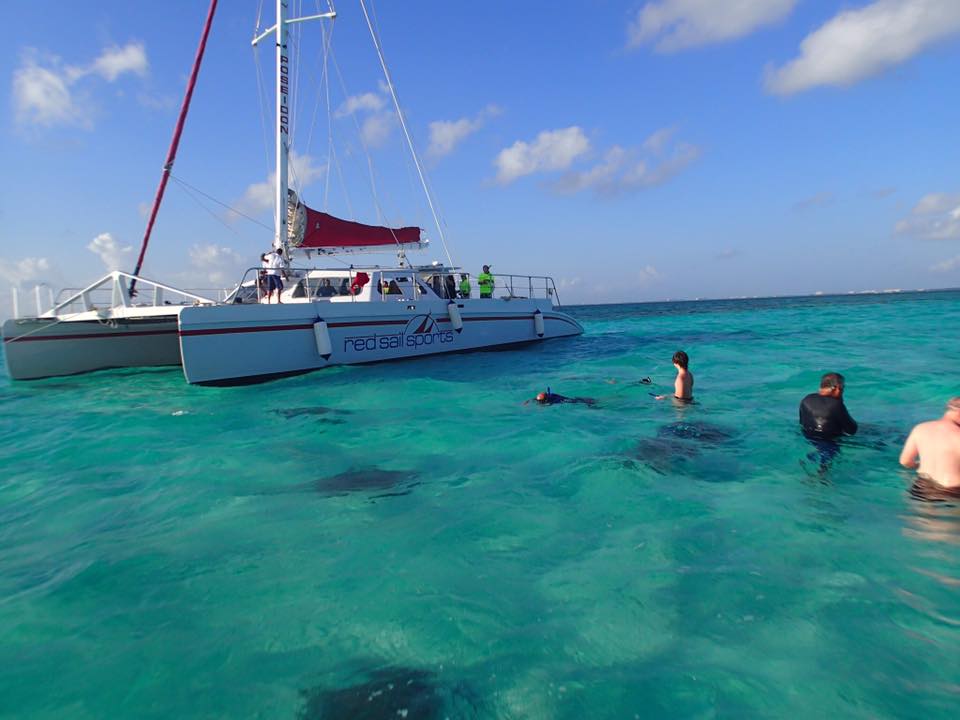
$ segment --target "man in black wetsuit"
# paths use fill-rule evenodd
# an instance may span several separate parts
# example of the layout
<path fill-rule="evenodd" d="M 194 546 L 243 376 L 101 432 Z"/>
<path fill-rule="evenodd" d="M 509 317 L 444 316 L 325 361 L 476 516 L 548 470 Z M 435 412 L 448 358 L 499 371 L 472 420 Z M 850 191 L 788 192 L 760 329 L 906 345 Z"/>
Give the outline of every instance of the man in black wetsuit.
<path fill-rule="evenodd" d="M 843 435 L 855 435 L 858 428 L 856 421 L 851 417 L 843 401 L 844 379 L 840 373 L 826 373 L 821 378 L 819 392 L 809 394 L 802 400 L 799 410 L 799 419 L 804 435 L 812 442 L 819 452 L 819 458 L 822 471 L 839 449 L 835 440 Z"/>

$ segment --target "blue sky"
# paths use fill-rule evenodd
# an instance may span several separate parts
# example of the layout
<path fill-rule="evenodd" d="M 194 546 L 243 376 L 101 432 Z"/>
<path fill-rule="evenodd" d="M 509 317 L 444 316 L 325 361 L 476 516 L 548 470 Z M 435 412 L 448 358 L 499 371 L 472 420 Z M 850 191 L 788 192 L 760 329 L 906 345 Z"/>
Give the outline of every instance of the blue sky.
<path fill-rule="evenodd" d="M 960 3 L 955 0 L 741 0 L 736 3 L 696 0 L 458 3 L 377 1 L 372 7 L 397 89 L 438 203 L 454 261 L 476 272 L 486 262 L 496 271 L 553 275 L 566 302 L 607 302 L 960 286 L 960 100 Z M 132 269 L 206 11 L 205 1 L 74 3 L 38 0 L 6 7 L 7 27 L 17 28 L 0 50 L 4 88 L 0 117 L 0 284 L 30 287 L 41 281 L 57 286 L 87 284 L 112 267 Z M 443 251 L 402 141 L 358 2 L 338 2 L 332 45 L 344 84 L 332 73 L 330 111 L 323 101 L 319 26 L 303 25 L 295 146 L 298 186 L 308 205 L 362 221 L 420 224 L 434 243 L 418 260 L 443 259 Z M 271 226 L 267 162 L 251 39 L 259 3 L 221 2 L 174 173 L 181 181 Z M 175 181 L 170 183 L 144 267 L 145 276 L 195 288 L 228 285 L 270 245 L 271 231 L 234 215 Z M 378 191 L 373 201 L 361 139 L 367 142 Z M 333 130 L 335 162 L 327 149 L 328 123 Z M 0 314 L 6 314 L 9 292 L 1 288 Z M 267 83 L 273 58 L 260 55 Z"/>

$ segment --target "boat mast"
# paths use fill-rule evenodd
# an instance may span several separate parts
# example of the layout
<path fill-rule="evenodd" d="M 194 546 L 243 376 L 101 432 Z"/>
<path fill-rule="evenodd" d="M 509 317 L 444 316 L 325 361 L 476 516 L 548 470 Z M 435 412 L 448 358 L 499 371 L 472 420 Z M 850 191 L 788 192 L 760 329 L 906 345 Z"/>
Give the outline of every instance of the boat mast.
<path fill-rule="evenodd" d="M 287 13 L 287 0 L 277 0 L 276 61 L 276 144 L 275 148 L 276 166 L 275 229 L 274 247 L 283 249 L 284 257 L 288 254 L 287 210 L 288 206 L 288 163 L 290 116 L 290 84 L 288 44 Z"/>
<path fill-rule="evenodd" d="M 290 105 L 291 89 L 290 56 L 288 52 L 288 25 L 315 19 L 332 19 L 336 17 L 336 13 L 329 2 L 330 12 L 291 19 L 287 18 L 288 0 L 276 0 L 276 24 L 253 39 L 252 45 L 256 46 L 261 40 L 275 32 L 276 56 L 276 95 L 275 106 L 276 128 L 276 165 L 275 228 L 274 247 L 282 250 L 287 257 L 289 240 L 287 227 L 288 187 L 288 157 L 290 146 Z"/>
<path fill-rule="evenodd" d="M 207 16 L 189 79 L 169 150 L 147 224 L 140 251 L 133 273 L 133 277 L 129 289 L 129 296 L 134 297 L 137 278 L 140 273 L 152 230 L 175 159 L 180 139 L 187 115 L 202 60 L 217 4 L 217 0 L 211 0 Z"/>

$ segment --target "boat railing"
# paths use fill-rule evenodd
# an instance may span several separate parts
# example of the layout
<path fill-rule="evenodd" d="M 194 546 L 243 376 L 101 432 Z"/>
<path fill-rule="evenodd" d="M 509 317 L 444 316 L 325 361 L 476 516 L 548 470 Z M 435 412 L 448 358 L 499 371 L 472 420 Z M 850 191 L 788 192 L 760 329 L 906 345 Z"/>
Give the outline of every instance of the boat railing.
<path fill-rule="evenodd" d="M 44 312 L 40 311 L 40 294 L 37 295 L 38 317 L 58 317 L 69 314 L 125 308 L 165 307 L 183 305 L 216 304 L 223 291 L 194 291 L 180 289 L 141 277 L 137 277 L 122 271 L 114 271 L 83 289 L 67 289 L 60 292 L 50 308 Z M 136 280 L 136 291 L 131 295 L 130 287 L 132 280 Z M 199 293 L 208 293 L 219 298 L 217 299 Z"/>
<path fill-rule="evenodd" d="M 559 307 L 560 303 L 558 293 L 553 278 L 548 276 L 538 276 L 507 274 L 492 274 L 494 281 L 494 297 L 501 297 L 505 299 L 512 299 L 541 298 L 551 300 L 554 306 Z"/>
<path fill-rule="evenodd" d="M 326 277 L 310 275 L 321 268 L 287 268 L 281 271 L 281 278 L 286 281 L 302 282 L 302 296 L 298 293 L 297 297 L 304 297 L 312 300 L 324 297 L 338 297 L 345 301 L 356 302 L 360 293 L 353 294 L 350 290 L 358 274 L 363 273 L 368 276 L 367 283 L 372 283 L 373 279 L 369 270 L 359 269 L 345 269 L 340 272 L 347 274 L 334 277 Z M 239 284 L 225 294 L 223 302 L 231 304 L 257 304 L 267 300 L 266 275 L 263 267 L 249 267 L 244 273 Z M 327 296 L 319 293 L 323 280 L 334 280 L 340 283 L 338 287 L 331 286 L 335 291 Z"/>
<path fill-rule="evenodd" d="M 356 293 L 349 291 L 360 272 L 368 276 L 367 282 L 372 284 L 371 295 L 376 294 L 387 300 L 390 294 L 377 285 L 370 269 L 346 269 L 338 271 L 337 277 L 326 277 L 313 274 L 322 268 L 287 268 L 282 271 L 282 279 L 295 282 L 300 286 L 295 297 L 313 300 L 320 298 L 338 298 L 339 302 L 363 300 L 360 292 Z M 561 307 L 558 293 L 553 277 L 512 274 L 494 274 L 494 296 L 505 300 L 518 299 L 549 299 L 554 307 Z M 222 301 L 226 303 L 245 304 L 258 304 L 267 300 L 266 277 L 263 267 L 250 267 L 245 271 L 239 284 L 225 294 Z M 414 300 L 419 299 L 424 292 L 419 283 L 414 281 L 411 288 Z M 321 291 L 321 285 L 332 280 L 339 285 L 326 285 L 333 290 L 325 293 Z M 474 289 L 473 297 L 479 297 Z M 440 297 L 448 297 L 441 292 Z"/>

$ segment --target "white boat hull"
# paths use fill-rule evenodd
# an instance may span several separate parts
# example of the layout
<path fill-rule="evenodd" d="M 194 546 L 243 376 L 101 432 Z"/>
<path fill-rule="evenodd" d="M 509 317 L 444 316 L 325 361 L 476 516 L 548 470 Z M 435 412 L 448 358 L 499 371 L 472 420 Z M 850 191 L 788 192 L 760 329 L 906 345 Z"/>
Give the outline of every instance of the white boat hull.
<path fill-rule="evenodd" d="M 173 313 L 139 318 L 127 318 L 106 322 L 98 320 L 62 320 L 42 318 L 7 320 L 3 325 L 3 344 L 8 372 L 12 379 L 23 380 L 75 374 L 110 368 L 152 366 L 173 366 L 181 364 L 177 315 Z"/>
<path fill-rule="evenodd" d="M 393 303 L 344 303 L 314 302 L 265 305 L 226 305 L 184 308 L 180 314 L 179 337 L 184 374 L 189 383 L 229 384 L 264 377 L 304 372 L 333 365 L 367 363 L 503 346 L 581 334 L 584 329 L 569 316 L 553 308 L 550 300 L 522 299 L 472 299 L 456 301 L 463 327 L 456 331 L 445 300 L 423 299 Z M 535 314 L 541 313 L 543 334 L 539 335 Z M 327 342 L 321 342 L 317 335 L 326 333 Z"/>

